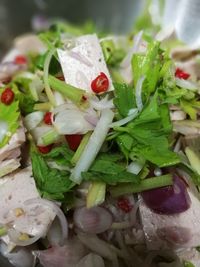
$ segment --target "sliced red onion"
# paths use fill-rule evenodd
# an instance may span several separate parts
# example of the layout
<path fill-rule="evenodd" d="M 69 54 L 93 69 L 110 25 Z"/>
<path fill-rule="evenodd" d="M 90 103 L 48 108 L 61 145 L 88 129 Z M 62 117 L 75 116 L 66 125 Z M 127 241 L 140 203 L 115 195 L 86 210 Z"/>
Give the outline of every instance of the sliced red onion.
<path fill-rule="evenodd" d="M 20 64 L 16 64 L 13 62 L 5 62 L 0 64 L 0 81 L 4 81 L 10 78 L 18 72 L 25 69 L 27 67 L 23 64 L 24 65 Z"/>
<path fill-rule="evenodd" d="M 181 121 L 174 121 L 173 124 L 173 131 L 176 132 L 180 133 L 187 136 L 188 135 L 199 135 L 200 133 L 200 125 L 199 121 L 183 120 Z"/>
<path fill-rule="evenodd" d="M 35 251 L 34 250 L 34 254 L 39 258 L 41 264 L 45 267 L 70 267 L 75 266 L 79 262 L 81 258 L 85 256 L 87 252 L 85 248 L 81 242 L 76 238 L 72 238 L 74 239 L 69 239 L 64 246 L 53 246 L 47 250 Z"/>
<path fill-rule="evenodd" d="M 145 191 L 141 193 L 143 199 L 146 205 L 155 212 L 157 213 L 169 215 L 178 214 L 187 210 L 190 208 L 191 201 L 188 193 L 186 184 L 178 175 L 174 174 L 173 176 L 174 180 L 174 182 L 173 186 L 169 186 L 151 190 Z"/>
<path fill-rule="evenodd" d="M 96 253 L 102 257 L 111 261 L 113 267 L 118 267 L 119 265 L 116 253 L 113 248 L 115 247 L 113 246 L 103 240 L 99 239 L 96 235 L 92 235 L 80 233 L 77 234 L 79 235 L 77 235 L 80 241 L 88 248 L 92 251 Z"/>
<path fill-rule="evenodd" d="M 103 259 L 103 258 L 98 255 L 93 253 L 90 253 L 87 255 L 79 261 L 79 263 L 75 266 L 78 267 L 105 267 L 105 265 Z"/>
<path fill-rule="evenodd" d="M 60 208 L 53 202 L 45 199 L 41 199 L 35 198 L 36 199 L 32 199 L 25 201 L 24 205 L 40 205 L 45 206 L 49 208 L 55 212 L 60 222 L 62 232 L 62 236 L 60 242 L 61 246 L 63 244 L 65 239 L 67 239 L 68 235 L 68 225 L 67 220 L 64 214 Z"/>
<path fill-rule="evenodd" d="M 177 226 L 170 226 L 172 227 L 167 227 L 159 228 L 157 231 L 158 236 L 162 239 L 162 240 L 167 241 L 172 245 L 178 245 L 180 246 L 185 244 L 189 242 L 190 241 L 192 236 L 190 228 L 183 227 Z"/>
<path fill-rule="evenodd" d="M 88 209 L 86 207 L 82 207 L 75 210 L 74 215 L 74 223 L 78 228 L 87 233 L 99 234 L 104 232 L 110 228 L 113 220 L 111 213 L 104 208 L 100 207 L 95 207 Z"/>
<path fill-rule="evenodd" d="M 33 267 L 34 259 L 32 254 L 31 251 L 26 248 L 19 248 L 15 249 L 11 252 L 8 252 L 9 248 L 8 249 L 7 245 L 2 242 L 0 242 L 0 251 L 3 256 L 7 258 L 10 263 L 16 267 Z"/>

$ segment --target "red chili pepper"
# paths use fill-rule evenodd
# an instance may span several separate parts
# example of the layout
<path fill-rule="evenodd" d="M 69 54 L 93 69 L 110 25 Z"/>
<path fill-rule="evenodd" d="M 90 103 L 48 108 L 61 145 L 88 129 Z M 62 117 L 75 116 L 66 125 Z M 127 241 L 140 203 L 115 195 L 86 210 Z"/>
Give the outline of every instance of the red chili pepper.
<path fill-rule="evenodd" d="M 5 104 L 5 105 L 9 105 L 13 102 L 15 94 L 14 93 L 11 88 L 7 88 L 2 92 L 1 97 L 1 102 Z"/>
<path fill-rule="evenodd" d="M 27 58 L 23 55 L 19 55 L 15 57 L 14 62 L 15 64 L 22 65 L 27 64 Z"/>
<path fill-rule="evenodd" d="M 86 101 L 87 99 L 87 97 L 83 95 L 82 97 L 82 101 Z"/>
<path fill-rule="evenodd" d="M 44 116 L 44 120 L 43 118 L 44 123 L 48 125 L 52 125 L 52 113 L 50 112 L 46 112 Z"/>
<path fill-rule="evenodd" d="M 182 69 L 178 68 L 177 68 L 175 72 L 175 75 L 177 78 L 186 80 L 190 77 L 190 73 L 189 75 L 188 73 L 183 71 Z"/>
<path fill-rule="evenodd" d="M 119 198 L 117 204 L 118 208 L 125 212 L 126 213 L 128 213 L 132 210 L 133 206 L 133 204 L 132 206 L 127 198 Z"/>
<path fill-rule="evenodd" d="M 91 83 L 91 88 L 93 91 L 94 92 L 98 94 L 99 93 L 106 92 L 108 90 L 109 86 L 109 82 L 108 78 L 105 73 L 101 72 L 100 75 L 97 76 Z"/>
<path fill-rule="evenodd" d="M 70 149 L 74 151 L 76 151 L 81 142 L 81 141 L 83 137 L 83 135 L 75 134 L 71 135 L 65 135 L 65 138 L 68 144 Z"/>
<path fill-rule="evenodd" d="M 38 150 L 43 154 L 46 154 L 50 152 L 53 146 L 51 143 L 50 145 L 46 146 L 37 146 Z"/>
<path fill-rule="evenodd" d="M 56 77 L 56 78 L 62 81 L 65 81 L 65 79 L 63 75 L 59 76 Z"/>

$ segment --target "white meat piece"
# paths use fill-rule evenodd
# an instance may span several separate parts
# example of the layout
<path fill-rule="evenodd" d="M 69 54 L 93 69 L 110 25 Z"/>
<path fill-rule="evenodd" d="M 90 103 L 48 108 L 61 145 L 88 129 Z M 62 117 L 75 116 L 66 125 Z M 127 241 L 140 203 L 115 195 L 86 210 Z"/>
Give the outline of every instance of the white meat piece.
<path fill-rule="evenodd" d="M 92 93 L 91 87 L 91 83 L 101 72 L 105 73 L 109 80 L 109 91 L 114 89 L 110 75 L 104 59 L 103 53 L 98 39 L 96 34 L 92 34 L 90 35 L 86 35 L 79 37 L 74 40 L 75 44 L 73 48 L 69 50 L 65 50 L 57 49 L 58 55 L 66 82 L 74 86 L 85 90 Z"/>
<path fill-rule="evenodd" d="M 142 200 L 139 207 L 143 228 L 145 235 L 146 242 L 148 249 L 153 250 L 177 248 L 189 248 L 197 246 L 200 244 L 200 201 L 190 192 L 188 192 L 191 199 L 191 207 L 186 211 L 176 215 L 166 215 L 156 214 L 145 205 Z"/>
<path fill-rule="evenodd" d="M 17 129 L 16 133 L 14 133 L 10 139 L 8 144 L 7 144 L 3 147 L 0 150 L 0 162 L 7 158 L 8 157 L 10 157 L 14 149 L 19 148 L 26 140 L 24 128 L 22 126 Z"/>
<path fill-rule="evenodd" d="M 16 159 L 18 158 L 14 158 L 12 159 L 8 159 L 1 162 L 0 163 L 0 178 L 12 172 L 18 168 L 19 168 L 21 164 L 20 163 L 20 158 Z"/>
<path fill-rule="evenodd" d="M 11 174 L 2 179 L 6 179 L 4 183 L 0 185 L 0 194 L 1 198 L 0 213 L 0 223 L 2 224 L 11 223 L 17 231 L 28 234 L 34 236 L 42 233 L 46 234 L 47 231 L 55 216 L 55 213 L 47 207 L 36 205 L 26 205 L 24 202 L 30 199 L 36 198 L 40 198 L 39 194 L 36 187 L 34 179 L 32 177 L 32 173 L 30 167 Z M 17 213 L 22 210 L 21 214 Z"/>

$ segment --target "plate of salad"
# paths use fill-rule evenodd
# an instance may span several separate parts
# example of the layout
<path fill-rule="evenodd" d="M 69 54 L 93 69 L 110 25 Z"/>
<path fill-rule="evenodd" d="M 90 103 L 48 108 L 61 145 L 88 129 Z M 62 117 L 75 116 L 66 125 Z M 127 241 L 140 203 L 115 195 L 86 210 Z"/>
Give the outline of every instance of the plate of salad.
<path fill-rule="evenodd" d="M 48 267 L 93 267 L 135 267 L 147 267 L 200 266 L 199 248 L 200 242 L 200 199 L 199 195 L 200 177 L 199 139 L 200 133 L 199 112 L 200 108 L 199 61 L 199 51 L 182 46 L 171 49 L 170 41 L 160 42 L 140 31 L 132 35 L 120 36 L 98 33 L 89 23 L 79 28 L 63 23 L 57 23 L 38 35 L 32 34 L 21 36 L 14 41 L 13 48 L 3 59 L 0 68 L 0 192 L 1 199 L 0 212 L 0 252 L 16 267 L 27 267 L 39 266 Z"/>

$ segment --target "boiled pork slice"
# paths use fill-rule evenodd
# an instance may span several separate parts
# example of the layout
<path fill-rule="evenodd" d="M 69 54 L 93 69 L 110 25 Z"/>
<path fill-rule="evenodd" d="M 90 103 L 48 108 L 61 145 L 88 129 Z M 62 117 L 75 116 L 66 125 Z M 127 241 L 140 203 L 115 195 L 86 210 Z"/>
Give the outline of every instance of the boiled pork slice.
<path fill-rule="evenodd" d="M 157 214 L 147 207 L 143 201 L 141 201 L 139 209 L 147 246 L 150 250 L 186 248 L 190 248 L 195 247 L 200 245 L 200 202 L 197 198 L 193 193 L 189 192 L 191 200 L 191 204 L 190 208 L 186 211 L 176 215 L 165 215 Z"/>
<path fill-rule="evenodd" d="M 0 179 L 5 181 L 1 183 L 0 188 L 1 203 L 0 208 L 0 225 L 11 225 L 13 228 L 22 233 L 25 233 L 31 236 L 41 235 L 45 236 L 51 224 L 55 217 L 55 212 L 48 207 L 42 205 L 34 204 L 29 205 L 26 201 L 33 199 L 40 199 L 40 197 L 36 187 L 34 179 L 32 176 L 32 172 L 30 168 L 25 168 L 27 169 L 20 170 L 5 177 Z M 7 235 L 2 239 L 7 241 Z"/>

